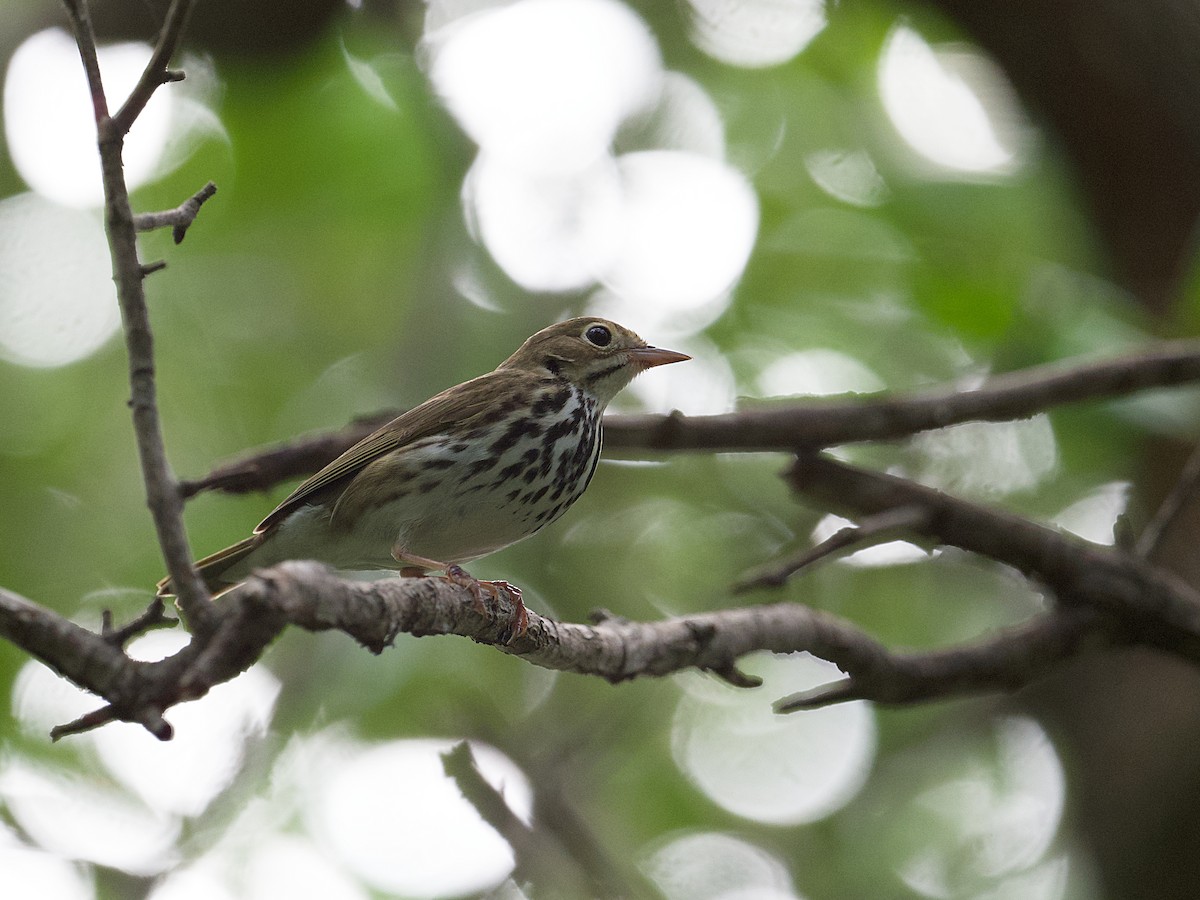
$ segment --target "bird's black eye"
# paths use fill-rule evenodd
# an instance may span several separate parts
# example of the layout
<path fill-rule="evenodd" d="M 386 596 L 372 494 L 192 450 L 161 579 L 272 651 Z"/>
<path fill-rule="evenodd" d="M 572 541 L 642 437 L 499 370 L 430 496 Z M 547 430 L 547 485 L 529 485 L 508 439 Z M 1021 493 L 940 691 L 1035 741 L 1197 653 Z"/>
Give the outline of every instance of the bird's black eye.
<path fill-rule="evenodd" d="M 600 325 L 592 325 L 585 331 L 584 336 L 589 342 L 598 347 L 606 347 L 611 343 L 612 337 L 612 333 L 607 327 Z"/>

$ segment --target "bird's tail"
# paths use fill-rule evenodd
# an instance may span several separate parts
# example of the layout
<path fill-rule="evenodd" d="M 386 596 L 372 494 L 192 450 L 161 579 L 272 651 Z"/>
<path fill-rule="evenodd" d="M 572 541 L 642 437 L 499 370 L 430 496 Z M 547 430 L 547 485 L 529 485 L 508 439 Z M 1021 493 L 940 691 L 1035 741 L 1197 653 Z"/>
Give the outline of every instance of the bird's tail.
<path fill-rule="evenodd" d="M 224 590 L 236 583 L 236 579 L 230 580 L 223 577 L 227 571 L 245 558 L 261 544 L 262 534 L 255 534 L 247 538 L 197 561 L 195 565 L 201 577 L 210 591 L 216 593 Z M 157 583 L 157 595 L 161 597 L 173 595 L 174 589 L 169 575 Z"/>

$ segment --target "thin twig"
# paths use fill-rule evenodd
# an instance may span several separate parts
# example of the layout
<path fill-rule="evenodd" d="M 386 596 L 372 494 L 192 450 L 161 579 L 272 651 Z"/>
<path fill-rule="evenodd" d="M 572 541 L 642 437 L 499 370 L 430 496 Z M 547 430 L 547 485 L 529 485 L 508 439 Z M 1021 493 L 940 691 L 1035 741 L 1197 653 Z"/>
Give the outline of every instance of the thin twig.
<path fill-rule="evenodd" d="M 99 128 L 100 124 L 109 119 L 107 100 L 103 89 L 89 7 L 87 0 L 63 0 L 72 20 L 93 107 L 94 120 Z"/>
<path fill-rule="evenodd" d="M 193 0 L 174 0 L 167 12 L 155 49 L 138 82 L 118 112 L 113 117 L 114 127 L 122 137 L 128 132 L 155 92 L 162 84 L 183 80 L 183 73 L 168 68 L 180 41 L 193 5 Z M 77 1 L 86 5 L 86 0 Z"/>
<path fill-rule="evenodd" d="M 111 612 L 107 609 L 103 611 L 101 635 L 115 647 L 122 648 L 133 638 L 151 630 L 172 627 L 178 624 L 178 620 L 173 617 L 166 615 L 163 600 L 156 596 L 143 613 L 119 629 L 113 626 Z"/>
<path fill-rule="evenodd" d="M 844 527 L 816 546 L 803 548 L 781 560 L 775 561 L 746 574 L 731 586 L 731 592 L 738 594 L 762 587 L 779 588 L 802 569 L 834 553 L 852 547 L 855 551 L 896 539 L 896 535 L 917 530 L 926 523 L 928 516 L 926 511 L 918 507 L 889 510 L 863 519 L 858 524 Z"/>
<path fill-rule="evenodd" d="M 1173 486 L 1139 536 L 1133 548 L 1134 554 L 1144 559 L 1149 559 L 1154 556 L 1165 535 L 1184 508 L 1189 498 L 1194 496 L 1200 483 L 1200 443 L 1193 450 Z"/>
<path fill-rule="evenodd" d="M 512 876 L 518 883 L 531 881 L 545 889 L 547 877 L 561 876 L 561 872 L 538 864 L 542 854 L 532 829 L 514 813 L 501 793 L 486 780 L 480 771 L 468 741 L 461 741 L 441 755 L 445 775 L 454 781 L 462 795 L 475 809 L 484 821 L 496 831 L 512 848 L 516 864 Z"/>
<path fill-rule="evenodd" d="M 202 205 L 216 193 L 218 187 L 212 182 L 208 182 L 205 186 L 175 209 L 151 213 L 142 213 L 134 216 L 135 229 L 140 233 L 166 227 L 172 227 L 173 242 L 180 244 L 186 235 L 188 229 L 194 221 Z"/>
<path fill-rule="evenodd" d="M 105 220 L 127 348 L 133 422 L 147 498 L 166 565 L 175 586 L 181 612 L 193 633 L 202 634 L 212 625 L 212 600 L 192 564 L 192 555 L 182 519 L 183 500 L 166 458 L 156 400 L 154 348 L 143 284 L 145 273 L 139 258 L 133 217 L 123 170 L 123 136 L 155 87 L 162 82 L 165 61 L 176 46 L 191 0 L 174 0 L 157 48 L 133 95 L 122 110 L 120 123 L 106 115 L 107 104 L 96 58 L 95 42 L 86 0 L 67 0 L 97 113 L 97 130 L 105 197 Z"/>
<path fill-rule="evenodd" d="M 856 658 L 843 663 L 847 678 L 781 698 L 772 705 L 776 712 L 786 713 L 822 707 L 853 700 L 869 700 L 894 706 L 992 691 L 1015 691 L 1039 679 L 1068 659 L 1079 654 L 1090 638 L 1097 649 L 1107 643 L 1098 629 L 1099 615 L 1088 609 L 1069 609 L 1045 615 L 972 644 L 918 653 L 895 653 L 878 646 L 876 654 L 856 654 Z"/>

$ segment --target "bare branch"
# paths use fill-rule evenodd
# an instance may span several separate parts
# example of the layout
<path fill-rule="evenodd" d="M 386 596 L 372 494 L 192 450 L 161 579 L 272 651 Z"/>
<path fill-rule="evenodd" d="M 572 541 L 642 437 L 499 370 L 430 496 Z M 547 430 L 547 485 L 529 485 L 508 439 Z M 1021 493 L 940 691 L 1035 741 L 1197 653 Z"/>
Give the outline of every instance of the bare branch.
<path fill-rule="evenodd" d="M 237 494 L 267 489 L 284 480 L 311 474 L 394 417 L 394 413 L 383 413 L 376 416 L 356 420 L 343 429 L 315 434 L 250 453 L 242 458 L 218 467 L 203 478 L 181 482 L 180 487 L 184 497 L 189 498 L 204 491 L 215 490 Z"/>
<path fill-rule="evenodd" d="M 87 0 L 63 0 L 71 19 L 93 106 L 94 119 L 98 127 L 109 119 L 107 100 L 103 89 L 90 13 Z"/>
<path fill-rule="evenodd" d="M 852 467 L 817 453 L 799 456 L 788 476 L 795 490 L 828 506 L 850 511 L 852 515 L 876 515 L 890 509 L 918 507 L 927 511 L 927 524 L 915 530 L 919 535 L 1005 563 L 1048 587 L 1064 606 L 1082 605 L 1118 618 L 1131 632 L 1131 637 L 1195 660 L 1200 659 L 1200 593 L 1178 577 L 1122 550 L 1099 545 L 1008 513 L 969 502 L 901 478 Z"/>
<path fill-rule="evenodd" d="M 1152 558 L 1166 533 L 1200 485 L 1200 445 L 1197 445 L 1185 464 L 1171 490 L 1162 502 L 1135 542 L 1132 552 L 1144 559 Z"/>
<path fill-rule="evenodd" d="M 1200 341 L 1164 342 L 1137 353 L 1103 361 L 1041 366 L 994 377 L 980 388 L 964 391 L 952 386 L 905 394 L 864 396 L 853 400 L 813 400 L 785 406 L 774 405 L 710 416 L 658 415 L 610 416 L 605 418 L 605 446 L 608 451 L 757 451 L 814 449 L 846 443 L 897 439 L 923 431 L 971 421 L 1002 421 L 1028 416 L 1066 403 L 1117 398 L 1152 388 L 1180 385 L 1200 380 Z M 344 429 L 320 433 L 256 451 L 218 468 L 203 478 L 183 483 L 185 497 L 210 489 L 239 493 L 268 489 L 281 481 L 312 473 L 399 413 L 395 410 L 355 421 Z"/>
<path fill-rule="evenodd" d="M 178 620 L 165 614 L 163 599 L 155 596 L 144 612 L 132 621 L 119 628 L 113 627 L 111 611 L 103 610 L 101 635 L 117 648 L 123 648 L 131 639 L 151 630 L 172 627 L 178 624 Z"/>
<path fill-rule="evenodd" d="M 595 625 L 557 622 L 530 612 L 528 633 L 506 644 L 512 604 L 502 596 L 491 611 L 481 612 L 470 590 L 443 578 L 389 579 L 368 583 L 342 580 L 315 562 L 290 562 L 259 572 L 222 599 L 210 637 L 157 664 L 130 661 L 107 636 L 93 634 L 10 593 L 0 591 L 0 632 L 75 682 L 105 698 L 109 706 L 55 732 L 74 733 L 115 719 L 140 722 L 161 738 L 170 734 L 162 713 L 176 703 L 199 696 L 251 666 L 288 623 L 312 630 L 339 629 L 378 654 L 399 635 L 461 634 L 546 668 L 599 676 L 613 682 L 672 673 L 692 667 L 717 673 L 736 673 L 736 660 L 754 651 L 806 651 L 835 663 L 851 677 L 831 686 L 781 701 L 781 709 L 809 708 L 853 698 L 900 703 L 1021 686 L 1082 648 L 1089 633 L 1102 642 L 1145 642 L 1200 662 L 1200 598 L 1190 588 L 1133 556 L 1070 537 L 1003 512 L 986 509 L 897 478 L 862 471 L 817 456 L 799 459 L 789 477 L 800 489 L 874 516 L 891 509 L 923 509 L 926 517 L 907 519 L 923 535 L 1001 560 L 1052 587 L 1066 606 L 1060 611 L 975 644 L 921 653 L 895 654 L 846 620 L 791 603 L 756 606 L 641 623 L 610 617 Z"/>
<path fill-rule="evenodd" d="M 159 86 L 163 84 L 183 80 L 183 72 L 167 68 L 180 42 L 192 5 L 192 0 L 174 0 L 168 10 L 155 48 L 137 84 L 113 119 L 114 129 L 122 136 L 128 132 Z M 82 5 L 87 0 L 78 0 Z"/>
<path fill-rule="evenodd" d="M 68 4 L 97 113 L 97 130 L 105 199 L 105 220 L 127 348 L 133 422 L 147 498 L 166 565 L 178 595 L 180 608 L 190 629 L 203 634 L 212 623 L 212 600 L 192 564 L 192 555 L 182 519 L 183 500 L 166 458 L 156 400 L 154 348 L 143 283 L 146 274 L 138 255 L 134 220 L 123 170 L 123 137 L 153 92 L 177 43 L 191 0 L 173 0 L 157 49 L 137 87 L 119 114 L 120 120 L 109 118 L 86 0 L 68 0 Z"/>
<path fill-rule="evenodd" d="M 848 678 L 785 697 L 774 703 L 776 712 L 786 713 L 860 699 L 892 705 L 899 705 L 993 691 L 1015 691 L 1035 681 L 1083 650 L 1089 640 L 1098 649 L 1107 642 L 1098 628 L 1099 616 L 1089 609 L 1068 609 L 1044 616 L 972 644 L 921 653 L 894 653 L 876 644 L 871 653 L 857 652 L 839 662 Z"/>
<path fill-rule="evenodd" d="M 101 694 L 107 689 L 121 690 L 123 671 L 129 661 L 122 651 L 111 642 L 13 592 L 0 588 L 0 635 L 47 664 L 57 672 L 80 686 Z"/>
<path fill-rule="evenodd" d="M 522 881 L 532 879 L 540 853 L 532 829 L 518 818 L 500 792 L 487 781 L 479 770 L 468 741 L 461 741 L 441 755 L 445 774 L 455 782 L 463 796 L 476 810 L 487 824 L 493 828 L 512 848 L 516 861 L 516 867 L 513 873 L 514 880 Z"/>
<path fill-rule="evenodd" d="M 917 531 L 925 522 L 928 514 L 920 507 L 892 509 L 864 519 L 857 525 L 843 527 L 817 546 L 804 548 L 789 556 L 748 573 L 732 585 L 731 589 L 734 594 L 744 593 L 759 587 L 781 587 L 794 575 L 804 568 L 834 553 L 850 548 L 857 550 L 894 540 L 899 533 Z"/>
<path fill-rule="evenodd" d="M 171 226 L 174 243 L 180 244 L 186 235 L 188 229 L 194 221 L 202 205 L 216 193 L 218 187 L 212 182 L 208 182 L 203 188 L 175 209 L 151 213 L 136 214 L 134 218 L 135 229 L 140 233 Z"/>

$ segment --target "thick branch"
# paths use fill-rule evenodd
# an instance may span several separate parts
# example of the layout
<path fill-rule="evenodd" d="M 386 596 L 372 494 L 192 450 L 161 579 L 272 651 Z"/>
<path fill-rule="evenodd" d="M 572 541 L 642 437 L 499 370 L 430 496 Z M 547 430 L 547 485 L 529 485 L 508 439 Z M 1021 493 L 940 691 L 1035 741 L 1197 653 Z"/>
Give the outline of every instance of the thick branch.
<path fill-rule="evenodd" d="M 620 451 L 757 451 L 813 449 L 853 442 L 894 439 L 967 421 L 1002 421 L 1024 417 L 1067 403 L 1123 397 L 1146 389 L 1184 384 L 1200 380 L 1200 341 L 1166 342 L 1139 353 L 1103 361 L 1041 366 L 998 376 L 976 389 L 961 390 L 951 385 L 919 392 L 862 397 L 852 400 L 816 400 L 708 416 L 658 415 L 612 416 L 605 418 L 605 448 Z M 320 433 L 258 451 L 216 469 L 204 478 L 182 483 L 185 497 L 210 489 L 236 493 L 267 489 L 281 481 L 312 473 L 397 414 L 389 412 L 356 421 L 342 430 Z"/>
<path fill-rule="evenodd" d="M 1099 545 L 1008 513 L 969 502 L 901 478 L 849 466 L 817 453 L 799 456 L 788 476 L 796 490 L 826 506 L 869 517 L 893 509 L 924 509 L 928 518 L 913 529 L 916 534 L 1008 564 L 1051 589 L 1064 606 L 1087 606 L 1121 620 L 1130 631 L 1129 638 L 1153 644 L 1200 662 L 1200 594 L 1174 575 L 1122 550 Z"/>
<path fill-rule="evenodd" d="M 1039 620 L 976 645 L 926 653 L 894 654 L 850 622 L 794 603 L 781 603 L 692 615 L 650 623 L 611 619 L 595 625 L 556 622 L 530 611 L 528 633 L 506 644 L 512 613 L 511 602 L 499 599 L 492 611 L 481 612 L 470 590 L 442 578 L 390 578 L 368 583 L 342 580 L 316 562 L 290 562 L 259 572 L 222 598 L 210 640 L 191 643 L 173 657 L 152 664 L 129 660 L 105 636 L 88 632 L 9 593 L 0 596 L 0 634 L 30 651 L 81 686 L 102 696 L 110 705 L 56 731 L 56 737 L 117 719 L 142 723 L 163 739 L 171 733 L 161 713 L 176 703 L 198 697 L 252 665 L 288 623 L 310 630 L 342 630 L 378 654 L 402 631 L 416 635 L 453 634 L 469 637 L 546 668 L 602 677 L 612 682 L 671 674 L 688 668 L 727 673 L 747 653 L 807 651 L 837 664 L 851 679 L 791 705 L 815 706 L 855 697 L 894 704 L 1020 686 L 1041 675 L 1052 663 L 1078 651 L 1087 633 L 1094 630 L 1106 641 L 1133 641 L 1145 636 L 1145 630 L 1127 627 L 1127 618 L 1081 607 Z M 1131 558 L 1130 570 L 1110 566 L 1107 574 L 1126 582 L 1125 601 L 1137 589 L 1151 595 L 1161 587 L 1145 581 L 1146 569 Z M 1200 660 L 1200 630 L 1157 641 L 1194 661 Z"/>
<path fill-rule="evenodd" d="M 118 694 L 128 690 L 131 661 L 116 644 L 10 591 L 0 588 L 0 635 L 27 651 L 76 684 L 103 695 L 109 693 Z"/>
<path fill-rule="evenodd" d="M 727 414 L 691 417 L 646 415 L 622 417 L 606 425 L 606 444 L 610 447 L 663 450 L 740 451 L 814 449 L 855 442 L 890 440 L 969 421 L 1005 421 L 1026 417 L 1068 403 L 1121 397 L 1151 388 L 1171 386 L 1200 381 L 1200 340 L 1165 342 L 1133 354 L 1102 361 L 1051 364 L 995 376 L 976 389 L 962 390 L 952 386 L 892 395 L 870 395 L 851 400 L 817 400 L 793 406 L 766 406 Z"/>
<path fill-rule="evenodd" d="M 842 662 L 848 678 L 782 698 L 773 705 L 781 713 L 812 709 L 857 699 L 899 705 L 993 691 L 1016 691 L 1049 673 L 1065 660 L 1079 654 L 1089 640 L 1095 645 L 1107 644 L 1098 614 L 1086 609 L 1064 609 L 970 644 L 920 653 L 895 653 L 880 646 L 857 648 L 853 658 Z"/>

